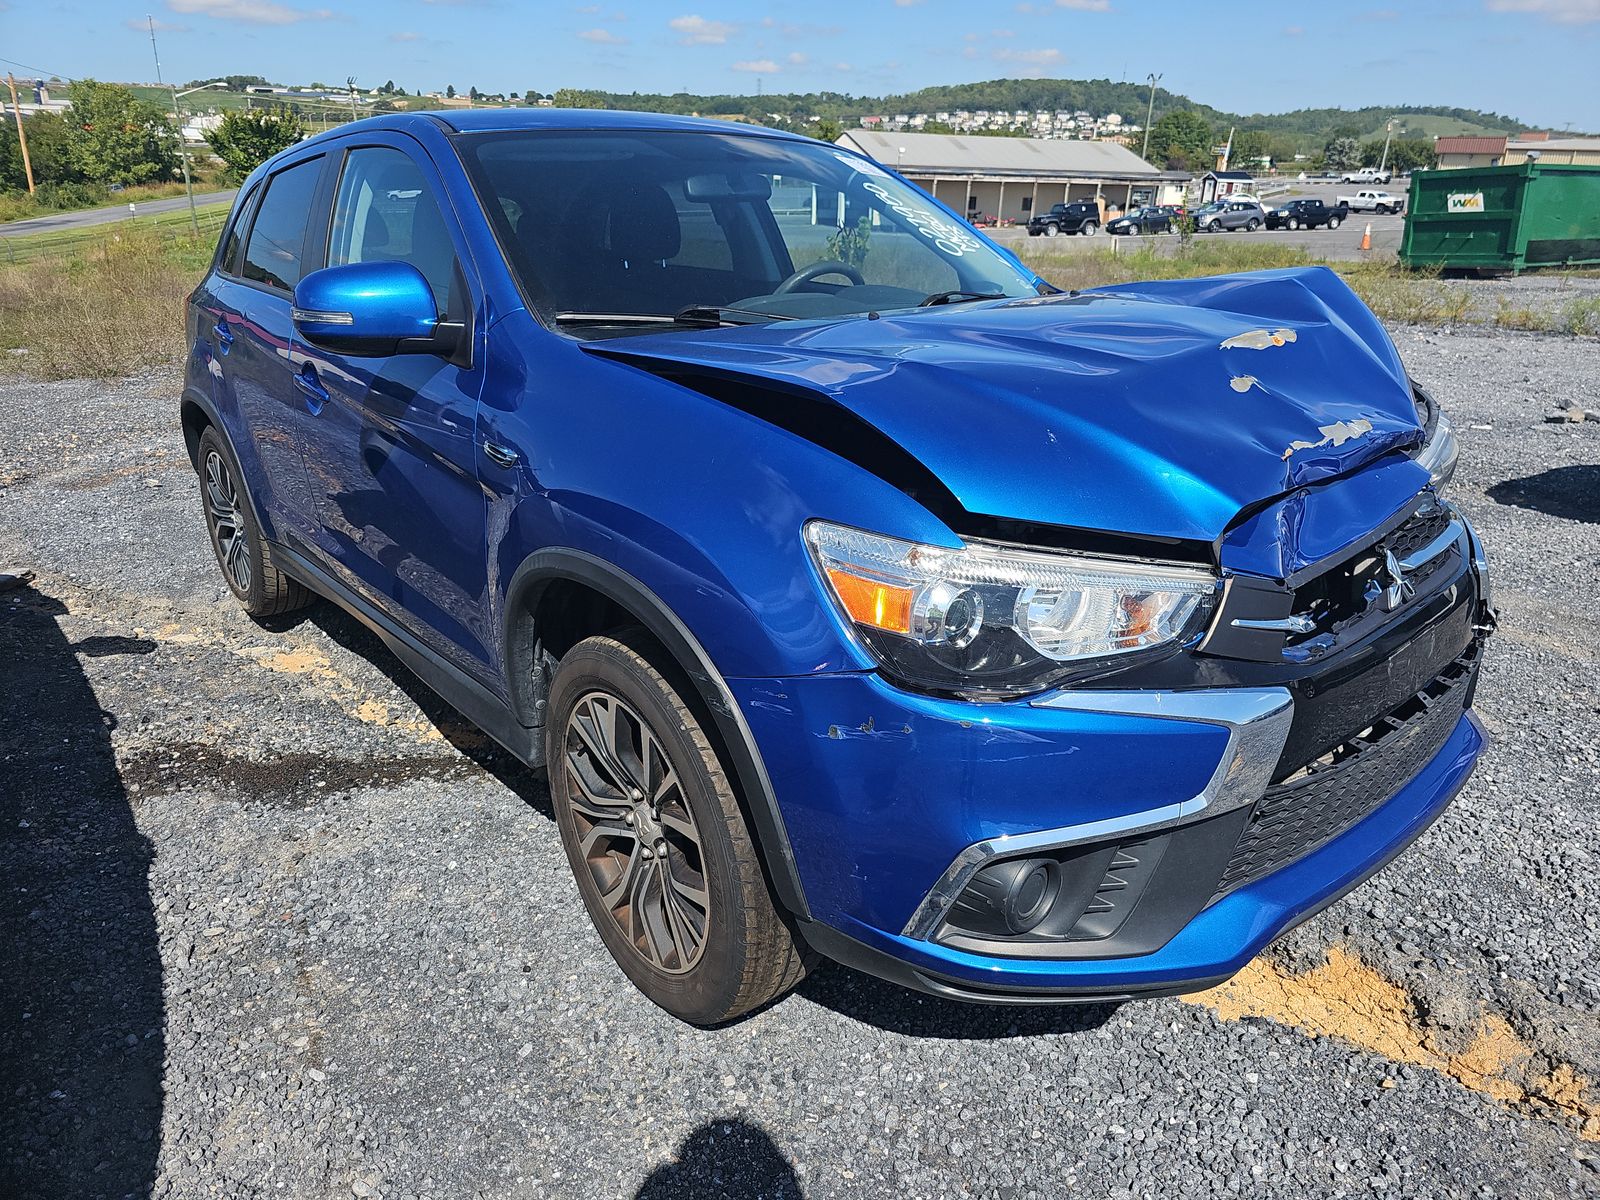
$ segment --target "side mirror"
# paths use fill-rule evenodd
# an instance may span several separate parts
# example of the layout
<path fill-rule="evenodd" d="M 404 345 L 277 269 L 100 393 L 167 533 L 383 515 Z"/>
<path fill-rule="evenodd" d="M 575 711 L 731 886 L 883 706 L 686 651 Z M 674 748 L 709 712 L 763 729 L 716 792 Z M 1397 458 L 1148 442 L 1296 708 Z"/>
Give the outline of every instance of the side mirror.
<path fill-rule="evenodd" d="M 455 340 L 440 336 L 448 331 L 442 327 L 431 288 L 420 272 L 408 262 L 378 261 L 329 267 L 307 274 L 295 287 L 292 316 L 296 329 L 308 341 L 320 347 L 357 356 L 387 356 L 402 353 L 451 353 Z"/>

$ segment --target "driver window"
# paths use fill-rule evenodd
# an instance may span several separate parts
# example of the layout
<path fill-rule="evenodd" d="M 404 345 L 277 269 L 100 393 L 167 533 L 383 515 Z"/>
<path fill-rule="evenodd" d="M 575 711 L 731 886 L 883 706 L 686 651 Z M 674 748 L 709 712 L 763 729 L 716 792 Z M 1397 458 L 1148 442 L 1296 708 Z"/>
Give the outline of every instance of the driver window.
<path fill-rule="evenodd" d="M 455 273 L 455 248 L 439 208 L 418 165 L 404 152 L 388 147 L 366 147 L 351 151 L 346 159 L 335 206 L 328 250 L 328 266 L 380 261 L 410 262 L 430 284 L 440 314 L 448 314 Z"/>

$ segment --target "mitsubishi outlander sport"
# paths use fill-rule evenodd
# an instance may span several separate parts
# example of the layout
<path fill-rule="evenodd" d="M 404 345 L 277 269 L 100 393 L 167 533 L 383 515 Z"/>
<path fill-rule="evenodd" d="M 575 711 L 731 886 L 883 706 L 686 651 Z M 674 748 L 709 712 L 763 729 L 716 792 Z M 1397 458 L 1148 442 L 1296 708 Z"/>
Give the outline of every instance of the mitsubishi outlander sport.
<path fill-rule="evenodd" d="M 1468 778 L 1484 740 L 1469 706 L 1492 617 L 1482 547 L 1447 493 L 1457 447 L 1452 429 L 1373 316 L 1333 272 L 1312 268 L 1061 292 L 894 172 L 845 149 L 773 131 L 643 113 L 469 110 L 361 120 L 283 151 L 248 179 L 189 312 L 181 416 L 217 561 L 228 586 L 251 614 L 281 613 L 322 595 L 361 618 L 420 678 L 531 767 L 545 767 L 560 838 L 597 934 L 641 992 L 685 1021 L 714 1025 L 782 995 L 818 954 L 937 996 L 991 1003 L 1064 1002 L 1185 992 L 1227 979 L 1278 934 L 1374 873 L 1427 828 Z"/>

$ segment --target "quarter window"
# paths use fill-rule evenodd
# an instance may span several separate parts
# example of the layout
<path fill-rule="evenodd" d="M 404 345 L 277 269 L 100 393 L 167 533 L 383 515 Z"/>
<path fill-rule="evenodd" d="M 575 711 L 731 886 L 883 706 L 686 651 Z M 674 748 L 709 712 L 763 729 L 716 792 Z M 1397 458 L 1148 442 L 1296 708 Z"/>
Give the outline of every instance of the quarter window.
<path fill-rule="evenodd" d="M 455 271 L 455 248 L 438 205 L 419 166 L 408 154 L 389 147 L 364 147 L 348 154 L 335 205 L 328 251 L 328 266 L 380 261 L 408 262 L 417 268 L 432 289 L 439 312 L 448 314 Z"/>
<path fill-rule="evenodd" d="M 323 160 L 319 157 L 295 165 L 272 176 L 252 226 L 241 271 L 242 278 L 291 292 L 304 273 L 302 259 L 307 226 L 307 216 L 311 212 Z"/>

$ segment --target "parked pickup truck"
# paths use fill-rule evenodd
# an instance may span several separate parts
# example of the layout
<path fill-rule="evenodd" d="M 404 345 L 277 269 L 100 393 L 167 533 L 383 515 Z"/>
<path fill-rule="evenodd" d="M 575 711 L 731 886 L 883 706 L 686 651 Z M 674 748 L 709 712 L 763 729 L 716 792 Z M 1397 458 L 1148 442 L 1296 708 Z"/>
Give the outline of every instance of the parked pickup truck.
<path fill-rule="evenodd" d="M 1337 205 L 1329 206 L 1319 199 L 1296 199 L 1266 212 L 1266 228 L 1271 229 L 1285 228 L 1291 230 L 1316 228 L 1325 225 L 1330 229 L 1336 229 L 1348 215 L 1348 210 Z"/>
<path fill-rule="evenodd" d="M 1353 212 L 1374 212 L 1379 214 L 1398 213 L 1403 211 L 1406 199 L 1381 190 L 1361 190 L 1350 196 L 1340 195 L 1335 203 Z"/>
<path fill-rule="evenodd" d="M 1386 169 L 1366 167 L 1354 171 L 1342 174 L 1339 182 L 1346 183 L 1373 183 L 1388 184 L 1392 178 L 1392 173 Z"/>

